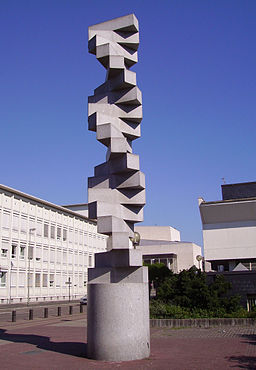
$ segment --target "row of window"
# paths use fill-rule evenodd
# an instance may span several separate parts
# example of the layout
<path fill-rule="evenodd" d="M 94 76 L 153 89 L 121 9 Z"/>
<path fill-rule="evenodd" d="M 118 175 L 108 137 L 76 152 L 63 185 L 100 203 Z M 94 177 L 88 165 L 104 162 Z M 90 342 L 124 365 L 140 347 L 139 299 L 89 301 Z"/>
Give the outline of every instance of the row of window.
<path fill-rule="evenodd" d="M 24 288 L 26 284 L 26 286 L 38 288 L 42 287 L 45 288 L 50 287 L 61 288 L 66 288 L 70 285 L 71 288 L 86 286 L 86 282 L 83 278 L 83 275 L 75 276 L 74 281 L 72 281 L 72 277 L 68 277 L 64 274 L 60 275 L 61 274 L 55 274 L 41 273 L 39 272 L 27 274 L 27 283 L 26 280 L 26 272 L 11 272 L 11 282 L 10 287 L 17 287 Z M 7 271 L 0 271 L 0 287 L 7 287 Z"/>
<path fill-rule="evenodd" d="M 26 247 L 22 245 L 18 246 L 12 243 L 11 248 L 11 258 L 14 259 L 18 258 L 21 260 L 27 259 L 46 262 L 46 263 L 50 262 L 54 263 L 54 262 L 58 263 L 80 265 L 87 265 L 86 260 L 88 256 L 88 266 L 91 267 L 92 265 L 92 255 L 87 255 L 89 254 L 85 252 L 81 253 L 83 252 L 78 253 L 77 251 L 69 250 L 65 250 L 46 247 L 34 246 L 29 246 L 28 252 L 26 256 Z M 4 258 L 8 257 L 9 246 L 7 242 L 2 242 L 2 246 L 0 252 L 0 256 Z M 83 263 L 83 256 L 85 257 L 85 261 Z"/>
<path fill-rule="evenodd" d="M 87 233 L 77 229 L 69 228 L 62 227 L 61 225 L 51 224 L 47 222 L 43 222 L 43 220 L 39 220 L 35 221 L 35 219 L 29 218 L 26 216 L 21 216 L 13 214 L 11 223 L 11 214 L 5 210 L 2 215 L 2 226 L 4 229 L 8 229 L 12 228 L 12 230 L 27 234 L 28 231 L 32 235 L 42 236 L 46 238 L 57 239 L 57 240 L 74 242 L 82 244 L 83 242 L 83 238 L 91 237 L 96 238 L 103 240 L 106 238 L 91 232 Z"/>

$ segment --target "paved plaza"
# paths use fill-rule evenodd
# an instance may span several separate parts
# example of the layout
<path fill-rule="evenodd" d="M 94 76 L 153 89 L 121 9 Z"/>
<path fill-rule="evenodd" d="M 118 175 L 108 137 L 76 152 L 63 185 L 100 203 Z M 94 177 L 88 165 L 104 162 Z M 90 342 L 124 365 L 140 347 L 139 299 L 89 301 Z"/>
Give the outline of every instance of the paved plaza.
<path fill-rule="evenodd" d="M 200 328 L 196 329 L 192 328 L 185 329 L 155 328 L 151 329 L 151 354 L 148 359 L 125 362 L 100 362 L 92 360 L 86 358 L 86 322 L 83 313 L 78 315 L 29 322 L 25 321 L 14 323 L 9 322 L 1 326 L 0 333 L 0 359 L 1 369 L 92 369 L 183 369 L 187 370 L 194 369 L 219 369 L 256 369 L 256 326 L 244 327 L 222 327 L 206 329 Z"/>

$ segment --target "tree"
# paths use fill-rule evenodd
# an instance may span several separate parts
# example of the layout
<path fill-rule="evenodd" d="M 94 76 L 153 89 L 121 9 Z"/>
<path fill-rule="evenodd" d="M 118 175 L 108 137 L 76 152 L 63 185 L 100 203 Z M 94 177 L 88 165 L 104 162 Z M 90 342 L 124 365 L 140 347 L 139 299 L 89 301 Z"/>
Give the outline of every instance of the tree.
<path fill-rule="evenodd" d="M 149 288 L 151 291 L 152 287 L 152 281 L 154 284 L 154 286 L 156 290 L 156 294 L 158 294 L 158 287 L 162 285 L 166 278 L 167 279 L 169 277 L 173 276 L 173 275 L 172 271 L 168 269 L 168 268 L 165 264 L 161 263 L 157 263 L 153 264 L 143 264 L 148 267 L 149 277 Z"/>
<path fill-rule="evenodd" d="M 237 310 L 240 308 L 239 301 L 239 297 L 227 297 L 226 295 L 231 286 L 229 282 L 225 280 L 224 275 L 218 275 L 212 284 L 207 284 L 206 274 L 194 266 L 188 270 L 184 270 L 177 274 L 166 274 L 166 276 L 162 273 L 158 286 L 157 297 L 160 301 L 168 304 L 182 307 L 190 310 L 197 309 L 202 309 L 214 312 L 221 311 L 229 313 Z M 159 270 L 156 268 L 153 270 L 156 275 Z"/>

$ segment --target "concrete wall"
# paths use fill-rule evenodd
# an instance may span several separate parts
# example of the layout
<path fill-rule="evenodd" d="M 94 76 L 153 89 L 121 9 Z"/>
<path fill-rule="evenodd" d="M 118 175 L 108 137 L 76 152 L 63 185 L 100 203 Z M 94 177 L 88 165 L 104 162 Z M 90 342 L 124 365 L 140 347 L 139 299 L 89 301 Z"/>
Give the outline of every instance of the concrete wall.
<path fill-rule="evenodd" d="M 256 197 L 256 182 L 247 182 L 249 183 L 230 184 L 226 184 L 221 186 L 222 188 L 222 196 L 223 200 L 238 199 L 245 198 L 249 198 Z"/>
<path fill-rule="evenodd" d="M 73 205 L 64 205 L 63 207 L 67 208 L 68 209 L 78 213 L 85 217 L 88 217 L 88 204 L 75 204 Z"/>
<path fill-rule="evenodd" d="M 224 275 L 225 279 L 231 282 L 232 286 L 231 290 L 228 292 L 228 296 L 237 295 L 241 296 L 241 303 L 244 308 L 247 308 L 247 295 L 255 295 L 256 297 L 256 271 L 243 271 L 235 272 L 229 271 L 231 272 L 227 272 L 221 273 Z M 216 275 L 221 274 L 216 272 L 215 272 L 211 272 L 207 274 L 207 279 L 210 283 L 211 282 L 213 281 Z"/>
<path fill-rule="evenodd" d="M 152 240 L 174 241 L 180 241 L 180 231 L 170 226 L 139 226 L 135 225 L 135 231 L 139 232 L 141 236 L 141 239 Z"/>
<path fill-rule="evenodd" d="M 204 251 L 206 260 L 238 259 L 250 258 L 255 258 L 256 226 L 245 226 L 246 223 L 250 225 L 250 221 L 245 223 L 222 223 L 211 225 L 205 225 L 203 232 L 204 247 Z"/>
<path fill-rule="evenodd" d="M 256 223 L 256 199 L 255 199 L 241 201 L 201 202 L 200 209 L 203 229 L 204 251 L 206 260 L 223 260 L 246 259 L 250 259 L 255 258 Z"/>
<path fill-rule="evenodd" d="M 148 241 L 143 240 L 139 248 L 143 251 L 142 252 L 143 256 L 155 254 L 177 254 L 177 272 L 181 271 L 184 269 L 188 269 L 194 265 L 199 268 L 199 264 L 196 258 L 197 255 L 201 255 L 202 251 L 201 252 L 201 247 L 193 243 L 187 242 L 174 242 L 166 243 L 168 242 L 163 243 L 155 241 L 155 244 L 152 240 L 149 245 Z M 201 262 L 200 265 L 201 268 Z"/>
<path fill-rule="evenodd" d="M 1 273 L 4 277 L 0 276 L 0 303 L 5 303 L 11 299 L 15 302 L 26 301 L 28 293 L 28 274 L 30 270 L 30 300 L 69 299 L 68 278 L 72 282 L 70 291 L 71 297 L 76 298 L 80 297 L 86 293 L 87 285 L 87 273 L 88 267 L 94 267 L 94 253 L 106 251 L 106 236 L 97 233 L 97 224 L 73 212 L 53 204 L 0 185 L 0 267 Z"/>

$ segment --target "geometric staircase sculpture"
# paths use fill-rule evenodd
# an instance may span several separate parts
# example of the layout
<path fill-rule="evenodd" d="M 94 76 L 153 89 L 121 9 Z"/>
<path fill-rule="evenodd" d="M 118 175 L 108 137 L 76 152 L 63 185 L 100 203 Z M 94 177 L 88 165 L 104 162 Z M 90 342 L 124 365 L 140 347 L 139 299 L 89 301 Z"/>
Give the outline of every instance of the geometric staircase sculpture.
<path fill-rule="evenodd" d="M 107 70 L 106 81 L 94 90 L 94 95 L 88 98 L 88 120 L 89 130 L 96 132 L 97 140 L 107 147 L 106 162 L 95 167 L 93 177 L 88 178 L 88 191 L 89 217 L 97 220 L 97 226 L 98 232 L 108 235 L 107 252 L 95 254 L 95 268 L 88 269 L 87 344 L 87 356 L 96 360 L 116 361 L 133 360 L 148 357 L 150 352 L 149 333 L 149 319 L 148 274 L 147 267 L 142 266 L 142 254 L 140 250 L 133 248 L 132 239 L 134 235 L 134 223 L 143 221 L 143 207 L 145 203 L 145 178 L 139 167 L 139 156 L 132 153 L 132 141 L 140 137 L 140 125 L 142 118 L 142 102 L 141 93 L 136 84 L 136 73 L 129 70 L 137 61 L 137 51 L 139 44 L 138 20 L 133 14 L 118 18 L 89 27 L 89 50 Z"/>
<path fill-rule="evenodd" d="M 132 141 L 140 137 L 140 125 L 142 118 L 142 99 L 141 92 L 136 85 L 136 73 L 129 70 L 137 61 L 137 51 L 139 44 L 138 21 L 134 14 L 130 15 L 89 27 L 89 52 L 95 55 L 98 61 L 107 69 L 106 82 L 94 90 L 94 95 L 88 98 L 88 118 L 89 130 L 96 132 L 97 140 L 107 147 L 106 162 L 96 167 L 94 176 L 88 179 L 89 218 L 97 219 L 98 232 L 109 235 L 108 242 L 108 250 L 115 249 L 128 249 L 131 244 L 130 240 L 134 235 L 134 223 L 143 221 L 143 207 L 145 203 L 145 178 L 139 167 L 139 156 L 132 153 Z"/>

